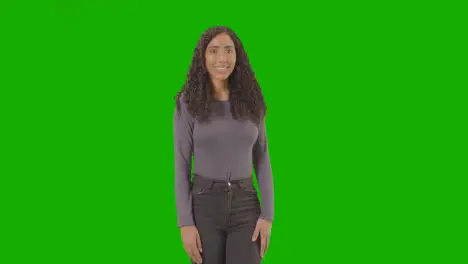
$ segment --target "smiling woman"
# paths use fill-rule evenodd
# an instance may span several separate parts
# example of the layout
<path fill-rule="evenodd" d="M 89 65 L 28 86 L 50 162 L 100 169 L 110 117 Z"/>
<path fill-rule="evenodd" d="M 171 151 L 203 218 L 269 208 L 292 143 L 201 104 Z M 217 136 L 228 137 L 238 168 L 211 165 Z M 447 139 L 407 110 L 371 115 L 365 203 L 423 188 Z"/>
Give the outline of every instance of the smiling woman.
<path fill-rule="evenodd" d="M 266 107 L 261 90 L 253 72 L 241 42 L 235 33 L 229 28 L 219 26 L 211 28 L 204 32 L 197 45 L 187 77 L 187 81 L 176 96 L 176 109 L 174 117 L 175 191 L 178 221 L 185 250 L 194 263 L 217 264 L 259 264 L 268 247 L 273 216 L 273 181 L 268 150 L 265 123 Z M 261 203 L 256 189 L 253 184 L 252 166 L 255 170 L 261 197 Z M 194 157 L 194 171 L 192 172 L 192 157 Z"/>

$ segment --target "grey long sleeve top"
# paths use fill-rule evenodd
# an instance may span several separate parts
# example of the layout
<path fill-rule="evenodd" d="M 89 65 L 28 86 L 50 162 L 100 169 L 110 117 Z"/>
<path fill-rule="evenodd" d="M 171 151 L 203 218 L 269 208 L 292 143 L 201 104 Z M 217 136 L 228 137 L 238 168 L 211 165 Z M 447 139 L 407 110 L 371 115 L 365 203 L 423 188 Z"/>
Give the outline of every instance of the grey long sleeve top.
<path fill-rule="evenodd" d="M 200 123 L 189 113 L 186 104 L 181 100 L 180 116 L 175 110 L 174 121 L 175 178 L 175 193 L 178 223 L 178 227 L 194 225 L 192 210 L 192 199 L 190 189 L 190 183 L 192 172 L 192 154 L 194 159 L 193 173 L 214 179 L 223 180 L 234 180 L 252 177 L 252 168 L 254 168 L 261 197 L 261 218 L 273 221 L 274 214 L 273 185 L 272 171 L 269 157 L 265 124 L 264 119 L 258 126 L 251 121 L 241 122 L 232 118 L 229 101 L 216 101 L 216 107 L 229 114 L 215 115 L 210 123 Z"/>

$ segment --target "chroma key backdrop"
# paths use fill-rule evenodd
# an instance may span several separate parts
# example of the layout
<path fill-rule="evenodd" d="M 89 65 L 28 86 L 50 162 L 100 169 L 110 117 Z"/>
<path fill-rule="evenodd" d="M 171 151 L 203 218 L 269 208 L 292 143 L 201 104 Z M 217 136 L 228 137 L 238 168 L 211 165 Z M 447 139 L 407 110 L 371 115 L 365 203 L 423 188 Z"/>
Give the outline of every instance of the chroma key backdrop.
<path fill-rule="evenodd" d="M 1 142 L 0 179 L 1 231 L 0 264 L 106 264 L 189 263 L 176 224 L 174 180 L 173 115 L 175 107 L 174 97 L 183 85 L 198 38 L 206 28 L 216 25 L 230 26 L 242 40 L 267 102 L 268 112 L 266 122 L 275 188 L 275 220 L 272 227 L 271 242 L 263 263 L 372 264 L 432 263 L 447 264 L 468 263 L 462 225 L 466 220 L 461 212 L 466 211 L 466 190 L 456 176 L 466 175 L 466 155 L 463 107 L 467 104 L 456 87 L 467 87 L 456 78 L 462 75 L 459 52 L 462 46 L 459 14 L 463 8 L 429 4 L 387 3 L 268 1 L 117 1 L 10 1 L 0 4 L 0 58 Z"/>

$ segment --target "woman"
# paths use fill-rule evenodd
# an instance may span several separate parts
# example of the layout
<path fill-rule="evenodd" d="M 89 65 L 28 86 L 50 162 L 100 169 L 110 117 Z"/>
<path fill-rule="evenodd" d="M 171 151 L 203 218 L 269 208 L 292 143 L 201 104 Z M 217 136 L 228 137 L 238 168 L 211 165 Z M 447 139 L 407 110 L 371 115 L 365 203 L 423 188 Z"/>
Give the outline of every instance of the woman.
<path fill-rule="evenodd" d="M 215 264 L 255 264 L 260 263 L 268 246 L 273 218 L 273 183 L 265 126 L 266 106 L 258 83 L 252 70 L 242 43 L 233 31 L 226 27 L 216 26 L 203 33 L 196 47 L 185 85 L 176 97 L 176 112 L 174 116 L 175 186 L 178 223 L 181 233 L 184 248 L 194 263 Z M 261 204 L 252 180 L 252 168 L 255 168 L 261 199 Z M 192 168 L 192 154 L 194 159 L 193 178 L 191 182 Z"/>

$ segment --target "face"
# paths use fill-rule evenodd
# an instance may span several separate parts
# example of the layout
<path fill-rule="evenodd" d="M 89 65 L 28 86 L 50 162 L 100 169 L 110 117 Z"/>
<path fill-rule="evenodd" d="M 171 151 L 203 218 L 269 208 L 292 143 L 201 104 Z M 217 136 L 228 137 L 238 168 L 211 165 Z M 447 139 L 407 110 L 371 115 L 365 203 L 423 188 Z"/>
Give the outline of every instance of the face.
<path fill-rule="evenodd" d="M 207 70 L 211 77 L 213 81 L 225 81 L 229 76 L 232 72 L 235 66 L 236 62 L 236 53 L 234 44 L 232 40 L 228 34 L 223 33 L 214 37 L 208 45 L 205 54 L 206 66 Z"/>

